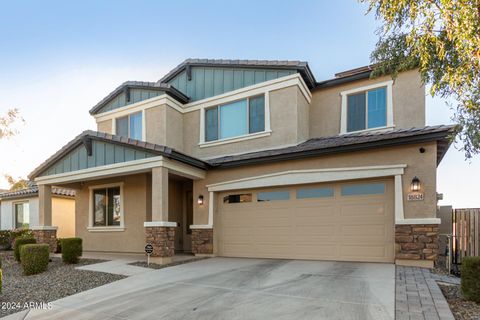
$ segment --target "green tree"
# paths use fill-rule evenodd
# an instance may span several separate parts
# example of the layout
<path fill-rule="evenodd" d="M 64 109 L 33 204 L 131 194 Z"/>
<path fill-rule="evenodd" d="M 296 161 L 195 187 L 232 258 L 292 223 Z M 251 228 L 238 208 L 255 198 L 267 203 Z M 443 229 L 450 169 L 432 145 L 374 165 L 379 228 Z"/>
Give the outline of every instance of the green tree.
<path fill-rule="evenodd" d="M 438 96 L 455 102 L 449 103 L 454 112 L 452 119 L 459 124 L 457 136 L 463 143 L 463 149 L 467 159 L 480 152 L 480 0 L 359 0 L 369 5 L 368 12 L 374 12 L 382 24 L 378 31 L 380 37 L 375 49 L 371 56 L 372 62 L 375 66 L 372 77 L 389 74 L 395 78 L 398 72 L 418 67 L 423 81 L 430 86 L 430 92 L 432 96 Z"/>
<path fill-rule="evenodd" d="M 20 178 L 16 179 L 14 178 L 10 175 L 4 175 L 5 178 L 10 186 L 10 191 L 14 191 L 24 189 L 29 187 L 28 182 L 28 180 Z"/>
<path fill-rule="evenodd" d="M 0 139 L 5 138 L 7 138 L 15 135 L 19 132 L 12 126 L 17 122 L 21 122 L 25 121 L 21 117 L 18 109 L 10 109 L 5 116 L 0 116 Z"/>

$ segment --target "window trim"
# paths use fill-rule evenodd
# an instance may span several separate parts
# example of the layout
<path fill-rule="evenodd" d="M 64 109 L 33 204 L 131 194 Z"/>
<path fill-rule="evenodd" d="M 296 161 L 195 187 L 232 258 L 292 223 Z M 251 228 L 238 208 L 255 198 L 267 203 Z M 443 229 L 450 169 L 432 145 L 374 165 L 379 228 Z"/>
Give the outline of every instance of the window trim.
<path fill-rule="evenodd" d="M 340 134 L 346 134 L 362 132 L 391 130 L 395 127 L 394 123 L 393 114 L 393 96 L 392 92 L 393 80 L 389 80 L 387 81 L 381 82 L 365 86 L 355 88 L 348 90 L 343 91 L 340 93 L 341 97 L 341 119 Z M 386 125 L 381 127 L 367 128 L 362 130 L 352 131 L 347 131 L 347 111 L 348 107 L 347 105 L 348 95 L 381 88 L 382 87 L 386 87 Z"/>
<path fill-rule="evenodd" d="M 115 183 L 89 186 L 89 216 L 87 230 L 91 232 L 101 232 L 106 231 L 104 232 L 117 231 L 125 231 L 124 218 L 124 183 L 122 182 Z M 93 194 L 94 190 L 111 188 L 118 187 L 120 188 L 120 213 L 121 217 L 120 222 L 120 226 L 93 226 L 93 216 L 94 212 L 93 203 Z"/>
<path fill-rule="evenodd" d="M 146 124 L 145 113 L 145 109 L 138 111 L 134 111 L 130 113 L 126 114 L 122 114 L 112 118 L 111 120 L 112 122 L 112 133 L 113 135 L 117 135 L 116 124 L 117 119 L 119 119 L 127 117 L 128 133 L 128 137 L 126 138 L 130 138 L 130 116 L 134 114 L 141 113 L 142 117 L 142 136 L 141 141 L 146 141 Z"/>
<path fill-rule="evenodd" d="M 202 106 L 200 110 L 200 140 L 199 144 L 198 144 L 200 148 L 214 146 L 247 140 L 264 137 L 271 135 L 270 114 L 269 91 L 256 94 L 251 94 L 239 96 L 234 99 L 230 101 L 226 101 L 215 105 Z M 249 114 L 250 106 L 249 99 L 257 97 L 262 95 L 264 96 L 264 130 L 259 132 L 252 133 L 248 133 L 243 135 L 208 141 L 205 140 L 206 136 L 206 125 L 205 127 L 206 110 L 214 108 L 220 108 L 221 106 L 230 104 L 242 100 L 247 100 L 247 115 L 246 113 L 248 129 L 249 131 Z M 220 121 L 219 124 L 220 127 Z"/>
<path fill-rule="evenodd" d="M 23 204 L 28 204 L 29 206 L 29 214 L 28 212 L 29 218 L 29 228 L 31 227 L 30 216 L 30 201 L 28 200 L 24 200 L 26 201 L 18 201 L 12 202 L 12 209 L 13 217 L 12 221 L 13 221 L 12 225 L 13 229 L 18 229 L 17 226 L 17 220 L 16 205 L 20 204 L 25 205 Z M 23 227 L 22 228 L 23 230 Z"/>

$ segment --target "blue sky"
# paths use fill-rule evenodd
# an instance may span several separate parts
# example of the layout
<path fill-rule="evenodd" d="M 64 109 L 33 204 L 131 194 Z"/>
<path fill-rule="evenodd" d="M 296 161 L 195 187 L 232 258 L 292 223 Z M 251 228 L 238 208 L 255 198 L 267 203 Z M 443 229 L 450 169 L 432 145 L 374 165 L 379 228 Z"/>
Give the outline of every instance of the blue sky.
<path fill-rule="evenodd" d="M 0 114 L 13 107 L 19 108 L 26 122 L 19 127 L 20 135 L 9 140 L 0 141 L 0 174 L 8 173 L 17 176 L 25 176 L 62 146 L 85 129 L 95 129 L 95 123 L 87 111 L 118 85 L 127 80 L 155 81 L 186 58 L 276 59 L 307 60 L 317 80 L 330 78 L 337 72 L 368 64 L 370 54 L 377 40 L 375 31 L 379 24 L 373 14 L 365 15 L 367 7 L 352 0 L 326 1 L 99 1 L 47 1 L 4 1 L 0 13 L 0 96 Z M 445 194 L 445 203 L 451 203 L 458 207 L 480 206 L 472 190 L 480 177 L 480 161 L 474 159 L 471 164 L 465 162 L 463 154 L 452 148 L 439 168 L 438 189 Z M 442 100 L 427 98 L 427 124 L 449 123 L 450 112 Z M 463 174 L 465 180 L 459 188 L 458 175 Z M 0 179 L 0 187 L 7 187 L 6 182 Z"/>

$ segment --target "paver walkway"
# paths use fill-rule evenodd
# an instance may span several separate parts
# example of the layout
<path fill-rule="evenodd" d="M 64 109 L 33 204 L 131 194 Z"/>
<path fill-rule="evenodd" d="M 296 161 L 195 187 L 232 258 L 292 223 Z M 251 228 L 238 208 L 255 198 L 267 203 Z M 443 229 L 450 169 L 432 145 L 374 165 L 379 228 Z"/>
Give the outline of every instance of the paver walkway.
<path fill-rule="evenodd" d="M 455 320 L 446 300 L 437 284 L 437 281 L 448 282 L 458 284 L 460 279 L 434 274 L 428 269 L 422 268 L 412 267 L 396 266 L 396 295 L 395 307 L 397 320 L 417 319 L 426 320 Z"/>

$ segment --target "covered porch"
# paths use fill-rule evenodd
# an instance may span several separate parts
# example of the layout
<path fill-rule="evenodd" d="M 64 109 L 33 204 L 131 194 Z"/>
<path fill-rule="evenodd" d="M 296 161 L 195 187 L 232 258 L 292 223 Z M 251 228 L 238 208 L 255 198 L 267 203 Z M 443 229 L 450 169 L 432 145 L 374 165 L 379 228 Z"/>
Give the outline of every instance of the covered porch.
<path fill-rule="evenodd" d="M 39 185 L 39 204 L 40 226 L 36 232 L 39 242 L 49 243 L 53 252 L 56 246 L 56 228 L 52 225 L 51 190 L 53 186 L 63 186 L 76 190 L 75 218 L 76 236 L 82 238 L 85 252 L 135 254 L 142 254 L 147 243 L 153 245 L 152 262 L 169 263 L 176 252 L 192 252 L 192 231 L 189 226 L 193 224 L 193 180 L 204 179 L 206 164 L 201 161 L 177 152 L 169 148 L 101 133 L 88 131 L 76 138 L 34 171 L 31 175 Z"/>

